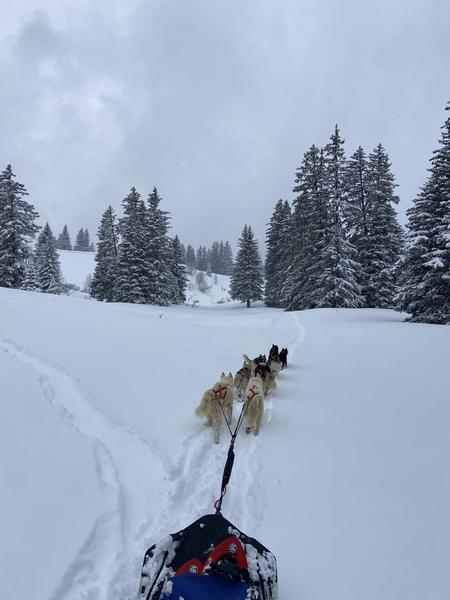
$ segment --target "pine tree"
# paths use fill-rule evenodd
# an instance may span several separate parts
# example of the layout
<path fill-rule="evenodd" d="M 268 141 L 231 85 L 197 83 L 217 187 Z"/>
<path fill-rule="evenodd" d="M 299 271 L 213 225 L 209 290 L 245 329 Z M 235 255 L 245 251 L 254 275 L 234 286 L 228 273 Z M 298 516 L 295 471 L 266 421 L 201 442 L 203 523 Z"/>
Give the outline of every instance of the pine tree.
<path fill-rule="evenodd" d="M 394 205 L 398 203 L 399 199 L 394 190 L 396 186 L 388 155 L 380 143 L 369 156 L 368 167 L 368 189 L 367 234 L 363 245 L 364 251 L 361 257 L 363 276 L 363 293 L 368 307 L 393 308 L 399 290 L 398 283 L 398 270 L 404 242 L 402 229 L 398 222 L 397 214 Z"/>
<path fill-rule="evenodd" d="M 176 293 L 173 299 L 173 302 L 179 304 L 185 302 L 186 298 L 185 294 L 186 284 L 187 284 L 185 266 L 183 260 L 182 244 L 180 242 L 178 236 L 176 236 L 172 241 L 172 266 L 171 270 L 176 282 Z"/>
<path fill-rule="evenodd" d="M 89 233 L 87 229 L 87 227 L 84 231 L 83 242 L 83 251 L 87 251 L 92 252 L 94 251 L 94 247 L 92 242 L 91 242 Z"/>
<path fill-rule="evenodd" d="M 290 206 L 287 200 L 280 199 L 276 205 L 271 219 L 267 227 L 266 237 L 267 247 L 265 270 L 266 279 L 265 288 L 265 301 L 267 306 L 276 307 L 285 307 L 285 299 L 283 293 L 283 286 L 290 263 L 290 247 L 291 213 Z"/>
<path fill-rule="evenodd" d="M 37 276 L 35 265 L 35 259 L 33 254 L 25 261 L 24 278 L 22 284 L 21 289 L 28 291 L 40 291 Z"/>
<path fill-rule="evenodd" d="M 56 245 L 57 249 L 64 250 L 72 250 L 72 246 L 70 237 L 67 226 L 68 225 L 64 225 L 62 232 L 60 233 L 56 242 Z"/>
<path fill-rule="evenodd" d="M 30 245 L 30 239 L 34 237 L 39 228 L 34 222 L 38 215 L 33 206 L 24 199 L 28 194 L 23 184 L 16 181 L 10 164 L 0 175 L 0 286 L 15 288 L 21 287 L 24 278 L 25 266 L 31 254 Z"/>
<path fill-rule="evenodd" d="M 223 260 L 224 266 L 224 272 L 223 274 L 227 275 L 231 275 L 234 266 L 233 259 L 233 254 L 232 249 L 230 244 L 227 240 L 224 245 L 224 252 L 223 256 L 224 256 Z"/>
<path fill-rule="evenodd" d="M 187 272 L 191 274 L 194 268 L 195 268 L 196 260 L 195 251 L 193 247 L 189 244 L 187 247 L 186 254 L 186 266 Z"/>
<path fill-rule="evenodd" d="M 52 231 L 48 223 L 46 223 L 38 238 L 35 250 L 35 258 L 36 278 L 40 291 L 53 294 L 60 294 L 62 291 L 62 279 L 59 258 L 56 248 L 55 241 Z"/>
<path fill-rule="evenodd" d="M 78 232 L 77 234 L 75 243 L 73 247 L 73 250 L 78 251 L 84 251 L 85 249 L 85 232 L 83 228 L 81 228 Z"/>
<path fill-rule="evenodd" d="M 313 144 L 305 154 L 301 165 L 296 173 L 294 192 L 298 194 L 293 203 L 293 211 L 290 232 L 287 236 L 288 246 L 286 250 L 288 263 L 287 274 L 282 291 L 283 304 L 290 310 L 298 310 L 317 306 L 320 301 L 317 283 L 318 272 L 321 267 L 319 263 L 320 257 L 324 252 L 329 239 L 329 201 L 325 179 L 325 160 L 323 151 Z"/>
<path fill-rule="evenodd" d="M 258 248 L 258 243 L 254 236 L 251 226 L 245 225 L 238 243 L 239 249 L 231 278 L 230 296 L 234 299 L 246 303 L 249 309 L 252 301 L 263 300 L 263 289 L 262 266 Z"/>
<path fill-rule="evenodd" d="M 441 324 L 450 324 L 450 115 L 443 125 L 439 148 L 435 150 L 432 157 L 429 177 L 408 213 L 409 220 L 408 225 L 407 248 L 403 277 L 403 284 L 400 296 L 400 307 L 411 314 L 411 321 Z M 445 109 L 450 111 L 450 102 Z"/>
<path fill-rule="evenodd" d="M 118 230 L 115 213 L 110 205 L 103 214 L 98 232 L 98 240 L 96 256 L 95 257 L 96 265 L 90 291 L 91 296 L 98 300 L 110 302 L 114 300 L 115 294 L 115 287 L 118 265 Z"/>
<path fill-rule="evenodd" d="M 179 298 L 179 292 L 177 282 L 171 270 L 172 264 L 172 250 L 168 233 L 170 217 L 168 211 L 162 211 L 160 207 L 161 198 L 158 193 L 156 186 L 148 198 L 147 223 L 148 257 L 149 271 L 147 291 L 147 301 L 152 304 L 156 304 L 165 306 L 173 302 L 178 302 Z"/>
<path fill-rule="evenodd" d="M 148 237 L 146 225 L 146 210 L 138 192 L 133 186 L 130 192 L 124 199 L 122 203 L 124 215 L 120 221 L 119 227 L 122 239 L 118 253 L 117 275 L 114 288 L 114 300 L 120 302 L 136 303 L 141 304 L 146 303 L 148 294 L 149 280 L 148 245 Z"/>
<path fill-rule="evenodd" d="M 337 126 L 325 148 L 325 182 L 324 189 L 327 199 L 328 207 L 326 243 L 320 251 L 315 267 L 315 285 L 313 306 L 322 307 L 335 307 L 356 308 L 364 305 L 364 299 L 361 293 L 361 287 L 359 282 L 361 277 L 361 265 L 356 259 L 356 248 L 347 239 L 343 224 L 344 215 L 345 165 L 344 141 L 340 136 L 339 130 Z"/>

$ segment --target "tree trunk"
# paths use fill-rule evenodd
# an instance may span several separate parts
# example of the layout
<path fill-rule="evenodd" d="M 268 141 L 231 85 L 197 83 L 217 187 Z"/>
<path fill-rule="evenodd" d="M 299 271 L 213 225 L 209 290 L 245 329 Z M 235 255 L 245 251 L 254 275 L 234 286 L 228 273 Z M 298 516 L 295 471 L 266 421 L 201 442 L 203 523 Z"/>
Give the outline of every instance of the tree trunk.
<path fill-rule="evenodd" d="M 247 299 L 247 308 L 250 308 L 250 299 Z"/>

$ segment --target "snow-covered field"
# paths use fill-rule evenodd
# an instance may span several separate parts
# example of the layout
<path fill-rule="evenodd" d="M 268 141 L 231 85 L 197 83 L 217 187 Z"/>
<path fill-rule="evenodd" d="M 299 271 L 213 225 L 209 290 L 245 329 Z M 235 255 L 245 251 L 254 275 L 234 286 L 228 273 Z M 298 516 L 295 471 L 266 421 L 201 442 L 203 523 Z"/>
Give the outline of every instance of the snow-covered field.
<path fill-rule="evenodd" d="M 212 434 L 192 413 L 202 393 L 223 370 L 237 370 L 243 352 L 253 355 L 268 350 L 272 342 L 289 346 L 289 368 L 279 376 L 278 390 L 267 400 L 263 430 L 259 437 L 240 435 L 237 441 L 235 469 L 222 507 L 225 516 L 271 549 L 278 557 L 280 600 L 448 600 L 450 596 L 450 437 L 448 433 L 450 414 L 450 327 L 403 324 L 398 313 L 378 310 L 321 310 L 291 313 L 263 308 L 248 310 L 232 303 L 208 307 L 159 307 L 106 304 L 75 297 L 59 297 L 0 288 L 0 391 L 3 409 L 0 424 L 0 566 L 0 598 L 11 600 L 134 600 L 144 551 L 153 541 L 210 511 L 218 494 L 228 440 L 224 428 L 220 445 L 212 444 Z"/>

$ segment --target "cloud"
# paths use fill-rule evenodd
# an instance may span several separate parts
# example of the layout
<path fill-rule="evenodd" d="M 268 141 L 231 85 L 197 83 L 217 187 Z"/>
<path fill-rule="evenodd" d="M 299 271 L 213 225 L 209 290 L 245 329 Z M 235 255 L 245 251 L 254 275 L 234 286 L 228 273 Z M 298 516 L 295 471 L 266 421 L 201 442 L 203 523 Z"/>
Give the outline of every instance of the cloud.
<path fill-rule="evenodd" d="M 275 202 L 280 197 L 291 198 L 295 170 L 310 143 L 325 144 L 336 121 L 340 124 L 349 155 L 360 144 L 370 151 L 380 140 L 389 151 L 400 188 L 402 214 L 425 176 L 428 159 L 436 143 L 450 89 L 447 73 L 450 41 L 445 29 L 450 17 L 450 6 L 445 0 L 409 2 L 407 12 L 403 3 L 384 0 L 376 2 L 268 0 L 264 2 L 190 0 L 163 0 L 126 2 L 61 2 L 40 0 L 31 9 L 28 2 L 8 8 L 4 21 L 3 58 L 0 67 L 2 93 L 0 162 L 12 162 L 20 180 L 26 184 L 42 217 L 59 229 L 66 221 L 72 231 L 84 225 L 95 232 L 101 212 L 110 203 L 117 208 L 132 184 L 145 196 L 156 184 L 173 216 L 174 229 L 186 243 L 208 243 L 215 239 L 236 240 L 245 221 L 254 225 L 261 242 Z"/>

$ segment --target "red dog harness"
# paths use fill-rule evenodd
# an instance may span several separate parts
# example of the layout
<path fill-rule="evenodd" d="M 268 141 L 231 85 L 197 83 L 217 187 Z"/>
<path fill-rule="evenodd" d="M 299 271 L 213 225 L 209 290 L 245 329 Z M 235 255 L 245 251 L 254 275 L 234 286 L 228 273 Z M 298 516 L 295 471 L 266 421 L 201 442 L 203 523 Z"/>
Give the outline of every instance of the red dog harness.
<path fill-rule="evenodd" d="M 224 399 L 226 395 L 227 391 L 227 386 L 218 386 L 218 389 L 213 389 L 214 394 L 216 398 L 219 398 Z"/>
<path fill-rule="evenodd" d="M 247 393 L 247 397 L 250 401 L 251 400 L 257 395 L 259 391 L 257 387 L 258 386 L 251 386 L 253 387 L 249 389 Z M 252 394 L 251 396 L 249 395 Z"/>

